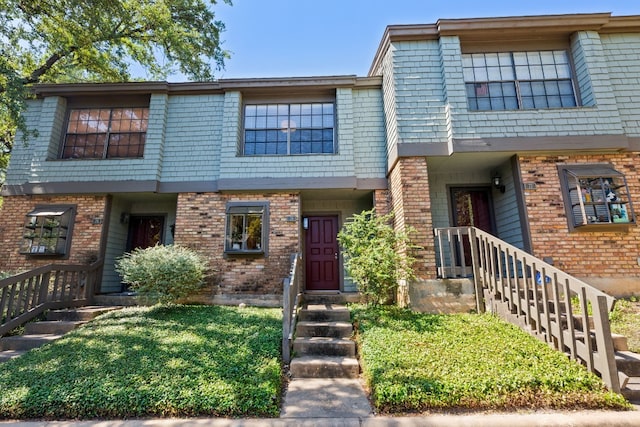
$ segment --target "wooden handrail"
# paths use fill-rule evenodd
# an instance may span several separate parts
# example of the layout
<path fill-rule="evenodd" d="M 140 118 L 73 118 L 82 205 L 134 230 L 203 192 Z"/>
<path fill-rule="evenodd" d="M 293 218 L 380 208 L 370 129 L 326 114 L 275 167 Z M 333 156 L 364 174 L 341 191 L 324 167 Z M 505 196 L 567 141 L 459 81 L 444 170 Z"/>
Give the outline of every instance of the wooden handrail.
<path fill-rule="evenodd" d="M 103 261 L 99 260 L 90 265 L 68 265 L 52 264 L 44 266 L 0 280 L 0 336 L 19 326 L 31 320 L 46 310 L 87 305 L 92 302 L 96 287 L 99 282 Z"/>
<path fill-rule="evenodd" d="M 296 253 L 291 255 L 291 264 L 290 275 L 283 280 L 283 328 L 282 347 L 283 361 L 286 365 L 290 362 L 294 335 L 297 321 L 297 314 L 301 301 L 302 294 L 301 291 L 302 258 L 301 254 Z"/>
<path fill-rule="evenodd" d="M 478 312 L 487 310 L 520 327 L 527 332 L 583 364 L 591 371 L 599 374 L 611 391 L 620 392 L 620 387 L 608 315 L 615 305 L 615 298 L 514 246 L 507 243 L 488 233 L 474 227 L 435 228 L 436 243 L 439 275 L 444 278 L 459 277 L 472 277 L 475 285 Z"/>

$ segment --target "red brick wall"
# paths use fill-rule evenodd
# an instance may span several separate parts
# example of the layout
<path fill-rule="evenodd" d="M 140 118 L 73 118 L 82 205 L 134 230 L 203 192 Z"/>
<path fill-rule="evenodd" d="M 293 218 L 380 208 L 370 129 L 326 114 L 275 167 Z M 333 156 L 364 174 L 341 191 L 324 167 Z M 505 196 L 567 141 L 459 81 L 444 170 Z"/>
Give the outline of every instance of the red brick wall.
<path fill-rule="evenodd" d="M 208 257 L 212 266 L 219 271 L 217 287 L 213 293 L 229 295 L 239 294 L 282 294 L 282 279 L 289 275 L 290 263 L 290 255 L 300 250 L 299 233 L 300 198 L 298 194 L 278 193 L 224 194 L 218 193 L 185 193 L 178 196 L 176 222 L 175 243 L 193 248 Z M 269 227 L 268 256 L 231 255 L 224 257 L 225 214 L 226 204 L 230 201 L 269 201 Z M 295 218 L 294 222 L 288 218 Z"/>
<path fill-rule="evenodd" d="M 87 264 L 95 260 L 99 255 L 103 224 L 92 224 L 93 218 L 105 218 L 106 206 L 106 196 L 88 196 L 12 196 L 3 198 L 3 205 L 0 211 L 0 271 L 12 271 L 29 269 L 54 262 L 68 264 Z M 77 206 L 71 241 L 71 246 L 68 259 L 62 259 L 58 257 L 35 257 L 19 254 L 19 248 L 24 230 L 25 215 L 39 205 L 44 204 L 69 204 Z"/>
<path fill-rule="evenodd" d="M 519 160 L 523 183 L 536 183 L 536 190 L 526 190 L 524 196 L 530 228 L 533 254 L 539 257 L 552 257 L 556 266 L 570 274 L 580 277 L 598 277 L 627 278 L 640 276 L 640 268 L 637 260 L 640 255 L 640 229 L 634 225 L 626 232 L 585 232 L 579 231 L 569 232 L 558 173 L 557 164 L 596 163 L 611 163 L 615 169 L 625 174 L 636 215 L 640 214 L 640 171 L 636 170 L 637 154 L 622 153 L 618 154 L 595 154 L 576 156 L 520 156 Z"/>
<path fill-rule="evenodd" d="M 417 232 L 412 237 L 412 242 L 423 248 L 414 252 L 416 260 L 414 267 L 417 277 L 421 279 L 431 279 L 436 277 L 435 253 L 429 187 L 426 158 L 422 157 L 400 158 L 389 176 L 389 185 L 391 196 L 391 205 L 395 214 L 395 225 L 397 229 L 404 230 L 406 226 L 412 226 Z"/>

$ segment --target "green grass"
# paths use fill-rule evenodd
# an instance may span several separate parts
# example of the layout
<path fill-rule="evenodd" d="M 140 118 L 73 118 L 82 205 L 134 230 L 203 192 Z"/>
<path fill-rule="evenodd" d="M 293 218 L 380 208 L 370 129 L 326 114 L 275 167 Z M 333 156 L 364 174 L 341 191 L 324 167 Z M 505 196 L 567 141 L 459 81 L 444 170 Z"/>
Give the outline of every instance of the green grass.
<path fill-rule="evenodd" d="M 130 308 L 107 314 L 51 344 L 0 365 L 0 418 L 77 419 L 186 416 L 269 417 L 278 416 L 282 384 L 280 351 L 281 335 L 281 314 L 279 309 L 238 308 L 211 306 L 156 306 L 152 308 Z"/>
<path fill-rule="evenodd" d="M 400 413 L 460 410 L 500 410 L 549 408 L 554 409 L 599 408 L 618 409 L 629 408 L 622 396 L 607 391 L 600 379 L 581 366 L 515 327 L 487 314 L 449 315 L 427 315 L 396 308 L 369 308 L 354 305 L 351 310 L 356 323 L 363 373 L 377 411 L 381 413 Z"/>

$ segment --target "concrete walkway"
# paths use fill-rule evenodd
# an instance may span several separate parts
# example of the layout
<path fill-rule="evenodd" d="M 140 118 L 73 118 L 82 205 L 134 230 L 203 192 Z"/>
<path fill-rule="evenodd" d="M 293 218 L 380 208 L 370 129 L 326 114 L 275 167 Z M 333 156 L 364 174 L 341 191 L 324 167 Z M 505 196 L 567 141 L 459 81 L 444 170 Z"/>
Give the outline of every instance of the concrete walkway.
<path fill-rule="evenodd" d="M 329 418 L 324 417 L 316 418 L 241 419 L 237 420 L 223 419 L 158 419 L 142 420 L 70 421 L 0 422 L 0 426 L 29 427 L 180 427 L 197 426 L 224 427 L 285 427 L 289 426 L 312 427 L 320 426 L 333 427 L 487 427 L 594 427 L 640 427 L 640 412 L 580 411 L 582 412 L 552 412 L 519 414 L 441 415 L 410 417 Z"/>
<path fill-rule="evenodd" d="M 76 421 L 0 421 L 0 427 L 184 427 L 193 426 L 230 427 L 285 427 L 289 426 L 310 427 L 322 426 L 331 427 L 470 427 L 632 427 L 640 427 L 640 410 L 624 412 L 604 411 L 554 411 L 493 414 L 448 415 L 443 414 L 409 417 L 382 417 L 374 415 L 360 380 L 344 379 L 295 379 L 290 382 L 285 395 L 280 418 L 268 419 L 210 419 L 206 418 L 188 419 L 155 419 Z"/>

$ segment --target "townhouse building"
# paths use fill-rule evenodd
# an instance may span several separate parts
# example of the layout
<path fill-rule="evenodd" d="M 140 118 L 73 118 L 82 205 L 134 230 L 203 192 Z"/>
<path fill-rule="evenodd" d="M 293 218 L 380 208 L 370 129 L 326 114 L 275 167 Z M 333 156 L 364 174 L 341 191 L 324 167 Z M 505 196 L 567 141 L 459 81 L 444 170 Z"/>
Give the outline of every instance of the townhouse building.
<path fill-rule="evenodd" d="M 0 215 L 0 270 L 22 270 L 49 263 L 85 263 L 104 259 L 101 293 L 121 292 L 123 285 L 113 266 L 117 257 L 136 247 L 174 243 L 192 247 L 207 256 L 217 273 L 205 292 L 205 300 L 218 303 L 253 301 L 279 303 L 283 278 L 289 274 L 291 253 L 303 253 L 306 291 L 355 292 L 356 288 L 346 272 L 336 235 L 350 215 L 374 207 L 381 212 L 394 212 L 396 228 L 415 227 L 417 280 L 406 286 L 419 286 L 442 275 L 433 229 L 473 225 L 613 295 L 640 293 L 640 235 L 633 206 L 640 206 L 640 56 L 640 17 L 591 14 L 440 20 L 436 24 L 388 26 L 366 77 L 338 76 L 293 78 L 227 79 L 202 83 L 137 82 L 133 83 L 38 85 L 25 115 L 28 126 L 38 132 L 24 144 L 16 143 L 2 193 L 4 201 Z"/>

